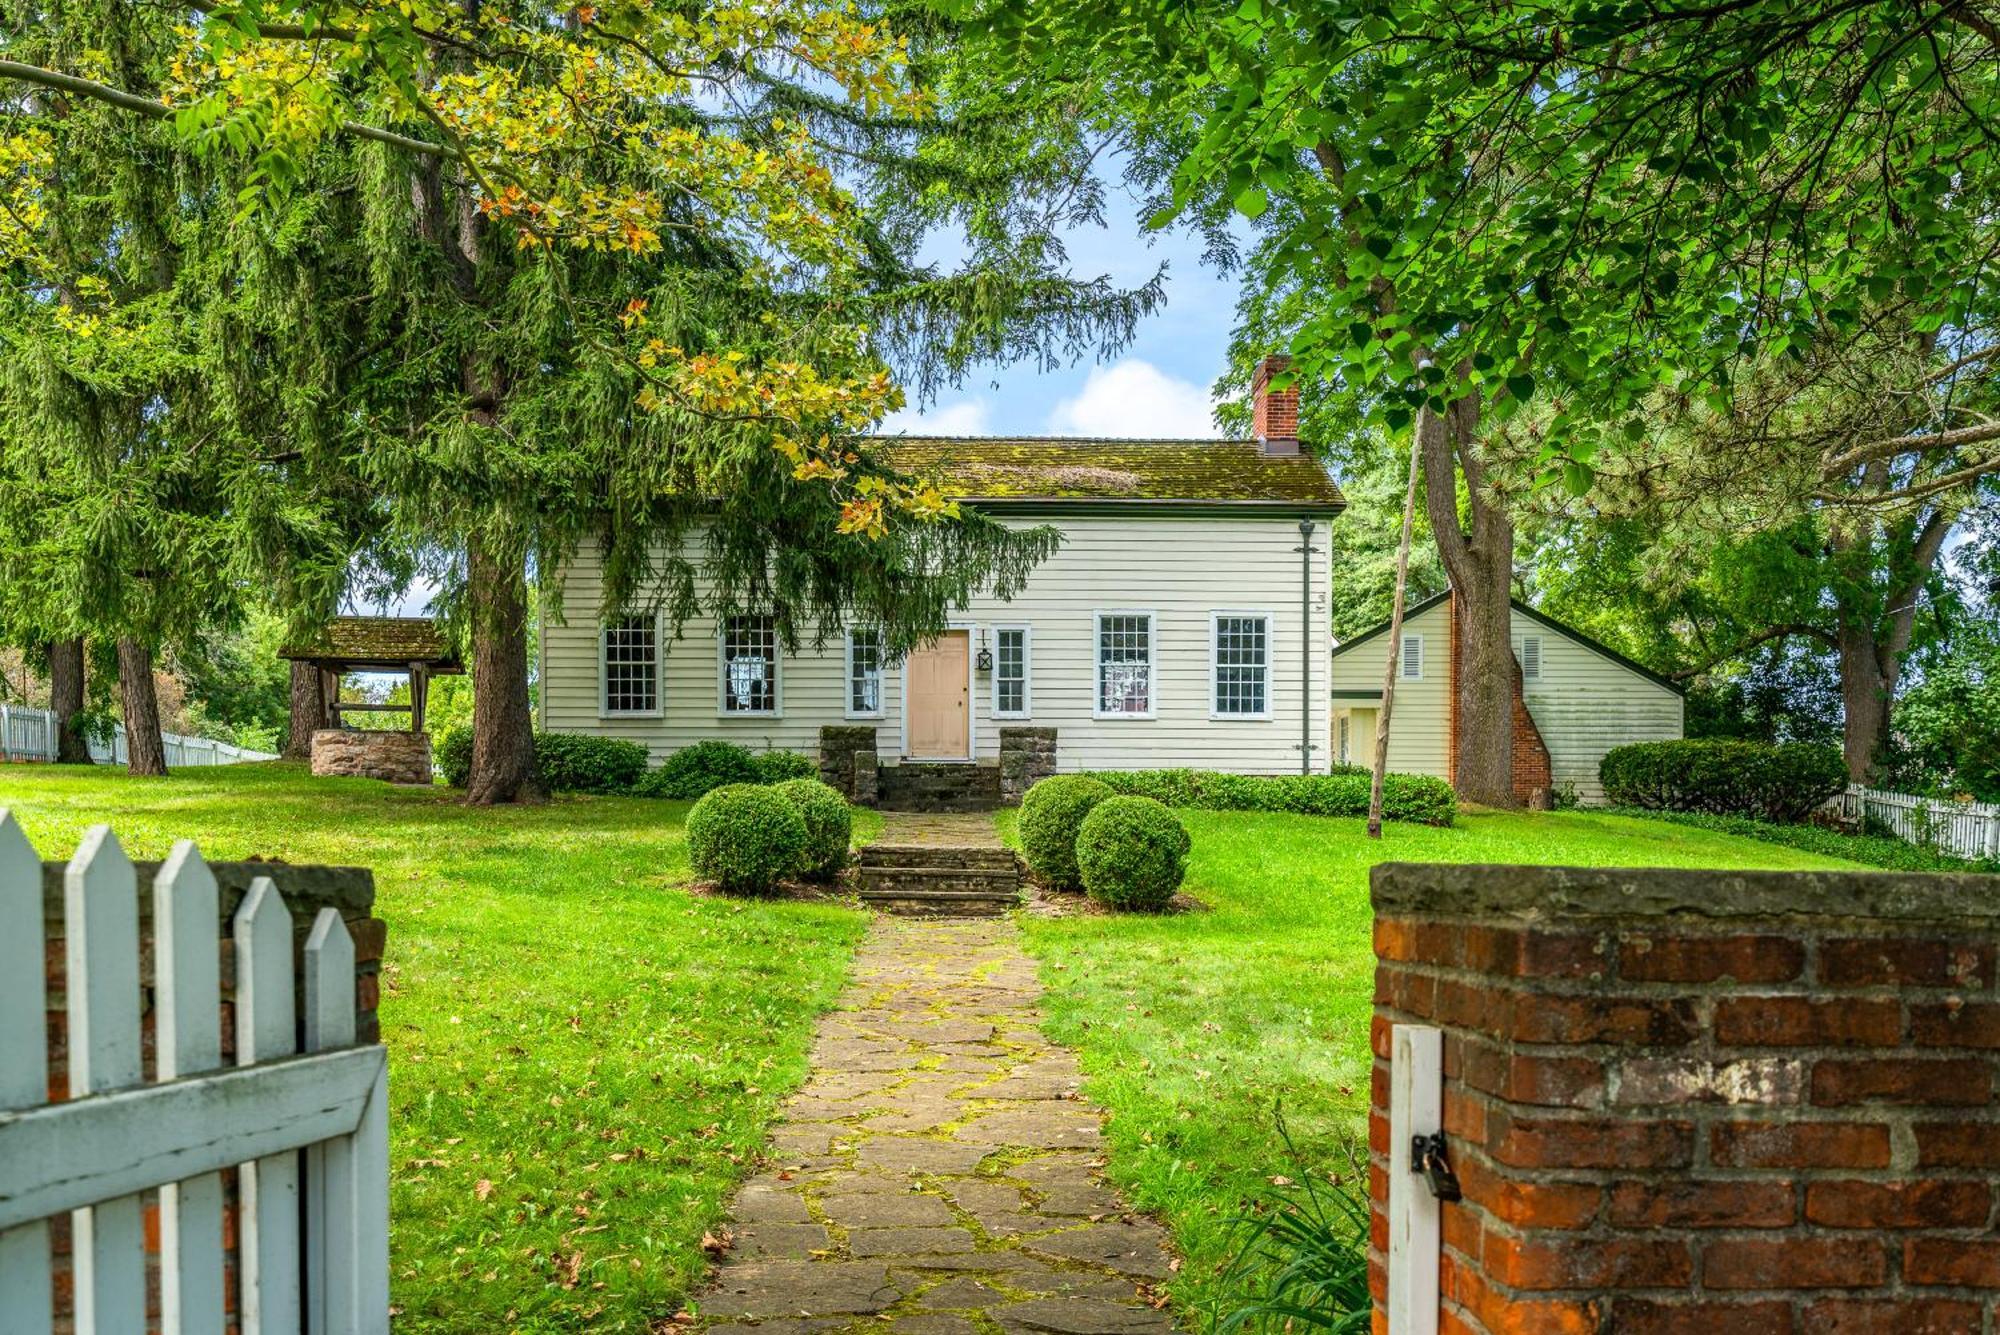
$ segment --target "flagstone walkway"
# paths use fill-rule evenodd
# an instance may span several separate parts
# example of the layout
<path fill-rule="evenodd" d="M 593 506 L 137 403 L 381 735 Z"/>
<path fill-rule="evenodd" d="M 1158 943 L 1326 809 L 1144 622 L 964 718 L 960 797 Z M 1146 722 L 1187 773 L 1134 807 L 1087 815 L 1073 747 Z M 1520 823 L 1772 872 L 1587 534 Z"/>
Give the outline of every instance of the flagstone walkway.
<path fill-rule="evenodd" d="M 914 920 L 878 917 L 869 931 L 843 1002 L 819 1024 L 810 1081 L 788 1103 L 775 1138 L 776 1166 L 745 1183 L 735 1203 L 733 1246 L 700 1310 L 714 1331 L 787 1335 L 866 1330 L 906 1335 L 1170 1335 L 1173 1321 L 1148 1300 L 1148 1287 L 1171 1273 L 1165 1234 L 1152 1220 L 1129 1215 L 1099 1175 L 1100 1115 L 1079 1097 L 1076 1060 L 1039 1032 L 1039 984 L 1009 919 Z"/>

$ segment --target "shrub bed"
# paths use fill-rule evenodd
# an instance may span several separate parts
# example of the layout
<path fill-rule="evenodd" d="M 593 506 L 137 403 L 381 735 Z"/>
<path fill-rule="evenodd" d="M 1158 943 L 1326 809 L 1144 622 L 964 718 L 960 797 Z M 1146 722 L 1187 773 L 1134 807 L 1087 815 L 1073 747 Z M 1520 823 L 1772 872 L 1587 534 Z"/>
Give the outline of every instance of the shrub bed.
<path fill-rule="evenodd" d="M 802 819 L 808 837 L 803 860 L 803 874 L 814 881 L 829 881 L 847 864 L 852 837 L 852 810 L 841 792 L 815 778 L 795 778 L 775 785 L 773 789 L 791 803 Z"/>
<path fill-rule="evenodd" d="M 1024 857 L 1031 871 L 1045 884 L 1055 889 L 1074 890 L 1083 888 L 1076 857 L 1076 837 L 1092 808 L 1115 794 L 1112 788 L 1092 777 L 1072 774 L 1044 778 L 1029 788 L 1022 801 L 1017 827 Z"/>
<path fill-rule="evenodd" d="M 1074 853 L 1083 887 L 1090 897 L 1113 908 L 1157 912 L 1167 907 L 1183 878 L 1191 838 L 1177 817 L 1162 803 L 1149 797 L 1110 796 L 1092 806 L 1077 835 Z"/>
<path fill-rule="evenodd" d="M 577 734 L 543 732 L 535 735 L 535 757 L 542 782 L 552 791 L 603 794 L 627 793 L 647 770 L 648 752 L 644 746 L 623 739 Z"/>
<path fill-rule="evenodd" d="M 1891 837 L 1850 833 L 1813 824 L 1779 824 L 1740 817 L 1615 807 L 1615 814 L 1646 818 L 1759 840 L 1885 869 L 1920 872 L 2000 872 L 2000 860 L 1961 858 Z"/>
<path fill-rule="evenodd" d="M 672 753 L 660 767 L 647 772 L 635 787 L 636 795 L 674 799 L 696 799 L 726 785 L 747 784 L 754 785 L 764 782 L 752 753 L 740 745 L 718 740 L 704 740 Z"/>
<path fill-rule="evenodd" d="M 648 753 L 642 745 L 621 739 L 582 734 L 539 732 L 534 735 L 535 766 L 542 781 L 551 791 L 602 794 L 629 793 L 647 772 Z M 446 730 L 434 743 L 433 757 L 447 784 L 461 789 L 468 783 L 475 735 L 469 726 L 459 725 Z"/>
<path fill-rule="evenodd" d="M 1328 775 L 1250 776 L 1189 769 L 1164 770 L 1095 772 L 1092 776 L 1122 795 L 1151 797 L 1169 806 L 1217 810 L 1271 811 L 1324 816 L 1367 816 L 1372 777 L 1366 772 L 1342 772 Z M 1384 779 L 1384 815 L 1387 819 L 1440 826 L 1453 825 L 1457 811 L 1457 798 L 1449 783 L 1431 776 L 1390 773 Z"/>
<path fill-rule="evenodd" d="M 797 752 L 786 750 L 770 750 L 753 754 L 752 761 L 760 783 L 777 784 L 800 779 L 818 779 L 819 767 L 813 759 Z"/>
<path fill-rule="evenodd" d="M 1728 815 L 1781 823 L 1801 822 L 1845 786 L 1848 773 L 1837 748 L 1807 743 L 1769 744 L 1737 740 L 1690 739 L 1626 745 L 1610 750 L 1600 763 L 1600 777 L 1611 805 L 1643 809 Z"/>
<path fill-rule="evenodd" d="M 805 823 L 793 803 L 775 788 L 752 784 L 732 784 L 713 789 L 697 801 L 687 817 L 686 830 L 691 864 L 696 873 L 732 893 L 765 894 L 780 880 L 803 871 L 809 837 Z"/>
<path fill-rule="evenodd" d="M 448 785 L 463 789 L 468 783 L 473 749 L 473 732 L 469 726 L 459 725 L 448 729 L 436 739 L 433 749 L 434 762 Z"/>

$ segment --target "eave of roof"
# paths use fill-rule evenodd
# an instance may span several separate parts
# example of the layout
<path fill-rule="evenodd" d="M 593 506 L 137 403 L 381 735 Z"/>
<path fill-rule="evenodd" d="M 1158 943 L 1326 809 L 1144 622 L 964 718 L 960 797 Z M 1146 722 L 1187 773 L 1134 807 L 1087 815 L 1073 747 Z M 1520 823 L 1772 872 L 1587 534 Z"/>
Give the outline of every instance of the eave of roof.
<path fill-rule="evenodd" d="M 1687 694 L 1687 686 L 1653 670 L 1573 627 L 1537 610 L 1518 599 L 1510 598 L 1511 607 L 1552 630 L 1663 688 L 1683 697 Z M 1391 624 L 1386 622 L 1332 647 L 1330 656 L 1336 657 L 1387 632 Z M 1403 618 L 1406 622 L 1445 601 L 1451 596 L 1450 589 L 1406 608 Z"/>
<path fill-rule="evenodd" d="M 1312 455 L 1271 455 L 1255 440 L 1104 439 L 1053 437 L 881 437 L 876 442 L 893 467 L 934 478 L 950 497 L 982 508 L 1185 507 L 1284 509 L 1289 512 L 1338 512 L 1346 503 L 1333 479 Z"/>

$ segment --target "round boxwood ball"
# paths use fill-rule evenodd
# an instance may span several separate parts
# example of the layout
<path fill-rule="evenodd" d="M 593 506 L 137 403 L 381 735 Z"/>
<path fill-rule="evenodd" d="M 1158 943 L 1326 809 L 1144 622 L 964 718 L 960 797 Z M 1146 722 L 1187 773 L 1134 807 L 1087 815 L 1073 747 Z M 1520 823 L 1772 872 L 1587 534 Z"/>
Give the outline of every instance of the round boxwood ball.
<path fill-rule="evenodd" d="M 830 881 L 848 861 L 852 832 L 852 809 L 839 791 L 815 778 L 797 778 L 775 785 L 773 789 L 793 805 L 804 823 L 807 839 L 803 873 L 811 880 Z"/>
<path fill-rule="evenodd" d="M 807 828 L 794 804 L 772 787 L 740 784 L 718 787 L 701 798 L 690 811 L 685 826 L 694 872 L 731 893 L 767 894 L 780 879 L 803 871 L 808 841 Z"/>
<path fill-rule="evenodd" d="M 1114 795 L 1109 785 L 1085 775 L 1060 775 L 1043 779 L 1029 788 L 1021 804 L 1018 826 L 1023 855 L 1031 871 L 1046 885 L 1053 889 L 1076 890 L 1083 888 L 1075 855 L 1076 837 L 1086 817 L 1094 806 Z"/>
<path fill-rule="evenodd" d="M 1152 798 L 1116 795 L 1096 805 L 1083 822 L 1076 841 L 1076 857 L 1085 891 L 1094 899 L 1113 908 L 1156 911 L 1166 908 L 1183 879 L 1190 838 L 1184 826 L 1169 808 Z"/>

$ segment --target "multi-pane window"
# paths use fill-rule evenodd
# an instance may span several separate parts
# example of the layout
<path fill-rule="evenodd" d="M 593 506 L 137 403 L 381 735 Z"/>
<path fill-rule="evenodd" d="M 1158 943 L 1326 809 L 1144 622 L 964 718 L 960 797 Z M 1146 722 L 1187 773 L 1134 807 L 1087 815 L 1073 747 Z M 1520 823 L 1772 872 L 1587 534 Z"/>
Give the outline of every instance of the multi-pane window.
<path fill-rule="evenodd" d="M 722 641 L 722 670 L 723 712 L 731 714 L 769 714 L 777 712 L 778 643 L 774 620 L 764 616 L 732 616 L 725 620 Z"/>
<path fill-rule="evenodd" d="M 1108 716 L 1147 716 L 1154 708 L 1154 686 L 1152 616 L 1147 613 L 1100 614 L 1097 619 L 1097 713 Z"/>
<path fill-rule="evenodd" d="M 1213 711 L 1220 716 L 1268 716 L 1269 619 L 1261 615 L 1218 614 L 1213 622 Z"/>
<path fill-rule="evenodd" d="M 1338 759 L 1341 764 L 1349 763 L 1350 757 L 1350 716 L 1343 714 L 1338 718 Z"/>
<path fill-rule="evenodd" d="M 879 628 L 858 628 L 849 631 L 847 645 L 847 713 L 854 717 L 878 716 L 882 711 L 882 679 L 883 643 Z"/>
<path fill-rule="evenodd" d="M 993 711 L 995 715 L 1019 717 L 1028 715 L 1029 642 L 1027 628 L 1016 627 L 996 629 L 993 686 Z"/>
<path fill-rule="evenodd" d="M 1517 644 L 1517 654 L 1522 671 L 1523 679 L 1531 681 L 1538 680 L 1541 674 L 1542 660 L 1542 641 L 1540 636 L 1525 636 Z"/>
<path fill-rule="evenodd" d="M 632 616 L 618 619 L 604 624 L 601 641 L 601 672 L 603 712 L 607 714 L 652 714 L 658 711 L 659 650 L 657 622 L 650 616 Z"/>
<path fill-rule="evenodd" d="M 1401 656 L 1401 678 L 1408 680 L 1421 680 L 1423 676 L 1424 660 L 1424 640 L 1422 635 L 1406 635 L 1402 641 Z"/>

